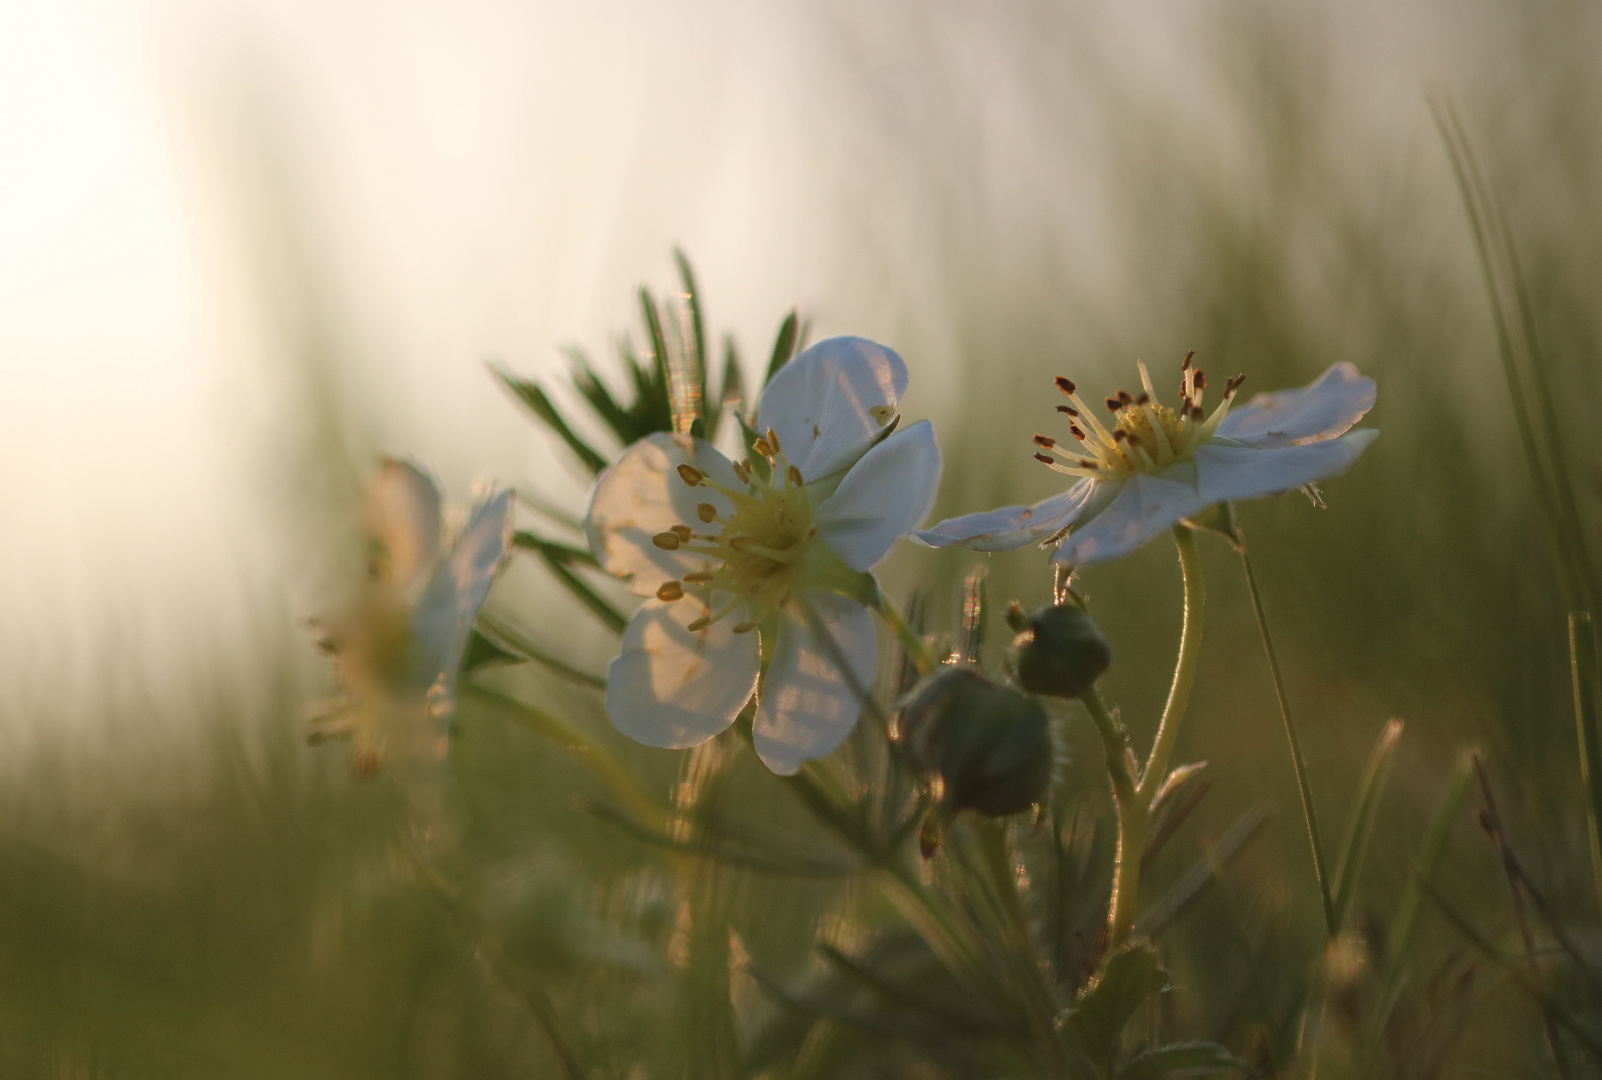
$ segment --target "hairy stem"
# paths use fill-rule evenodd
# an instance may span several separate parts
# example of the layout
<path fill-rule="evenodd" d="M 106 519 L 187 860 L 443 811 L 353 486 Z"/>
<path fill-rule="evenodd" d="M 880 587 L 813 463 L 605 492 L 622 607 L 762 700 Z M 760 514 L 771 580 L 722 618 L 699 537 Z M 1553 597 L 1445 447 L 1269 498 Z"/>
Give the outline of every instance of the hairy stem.
<path fill-rule="evenodd" d="M 1188 527 L 1181 525 L 1173 529 L 1182 571 L 1184 586 L 1184 612 L 1179 654 L 1169 694 L 1150 755 L 1136 790 L 1142 803 L 1148 806 L 1165 777 L 1186 708 L 1199 657 L 1204 601 L 1204 593 L 1199 555 L 1194 534 Z"/>

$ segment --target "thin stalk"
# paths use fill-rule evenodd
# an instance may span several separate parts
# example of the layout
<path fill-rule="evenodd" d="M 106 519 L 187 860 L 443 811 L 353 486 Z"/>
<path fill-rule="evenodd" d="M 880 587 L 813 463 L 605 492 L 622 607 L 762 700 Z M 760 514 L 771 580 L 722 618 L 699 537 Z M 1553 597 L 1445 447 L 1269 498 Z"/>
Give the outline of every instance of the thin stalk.
<path fill-rule="evenodd" d="M 1588 833 L 1598 901 L 1602 905 L 1602 732 L 1598 728 L 1598 668 L 1594 624 L 1589 612 L 1572 612 L 1569 619 L 1572 685 L 1580 755 L 1581 776 L 1586 786 Z"/>
<path fill-rule="evenodd" d="M 1081 697 L 1101 739 L 1117 812 L 1118 837 L 1113 888 L 1109 911 L 1109 947 L 1115 949 L 1130 937 L 1133 929 L 1149 814 L 1149 804 L 1139 797 L 1131 771 L 1126 732 L 1106 708 L 1097 690 L 1093 687 Z"/>
<path fill-rule="evenodd" d="M 922 677 L 931 674 L 938 665 L 922 637 L 910 626 L 895 605 L 881 590 L 873 606 L 887 626 L 893 631 Z"/>
<path fill-rule="evenodd" d="M 1253 606 L 1268 661 L 1291 754 L 1325 919 L 1327 935 L 1333 938 L 1338 932 L 1330 882 L 1308 778 L 1305 758 L 1293 717 L 1285 685 L 1243 533 L 1237 527 L 1238 545 Z"/>
<path fill-rule="evenodd" d="M 1184 613 L 1178 659 L 1169 694 L 1150 756 L 1138 783 L 1139 801 L 1148 807 L 1163 780 L 1175 746 L 1196 670 L 1201 640 L 1204 594 L 1200 561 L 1194 534 L 1187 526 L 1179 525 L 1173 531 L 1182 571 L 1184 587 Z"/>

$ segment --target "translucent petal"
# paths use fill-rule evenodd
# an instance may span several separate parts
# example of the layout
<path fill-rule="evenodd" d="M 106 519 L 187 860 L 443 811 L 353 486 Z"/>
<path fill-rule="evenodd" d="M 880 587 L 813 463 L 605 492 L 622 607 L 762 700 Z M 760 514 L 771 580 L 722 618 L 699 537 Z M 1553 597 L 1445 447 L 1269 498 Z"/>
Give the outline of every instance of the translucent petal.
<path fill-rule="evenodd" d="M 1054 556 L 1054 561 L 1074 566 L 1082 566 L 1122 556 L 1211 503 L 1197 491 L 1194 469 L 1183 463 L 1162 475 L 1136 474 L 1124 483 L 1105 509 L 1072 532 Z"/>
<path fill-rule="evenodd" d="M 814 344 L 781 368 L 762 394 L 758 424 L 760 430 L 773 429 L 790 464 L 797 466 L 805 480 L 812 481 L 848 467 L 866 450 L 897 408 L 908 383 L 905 365 L 897 354 L 888 348 L 862 338 L 836 337 Z"/>
<path fill-rule="evenodd" d="M 1257 395 L 1248 403 L 1231 411 L 1220 424 L 1216 435 L 1256 447 L 1280 447 L 1326 440 L 1342 435 L 1374 406 L 1377 389 L 1373 380 L 1360 374 L 1352 364 L 1343 362 L 1331 366 L 1321 377 L 1305 387 Z"/>
<path fill-rule="evenodd" d="M 588 544 L 604 569 L 628 580 L 631 591 L 640 596 L 653 596 L 664 582 L 707 567 L 709 560 L 686 552 L 665 550 L 652 544 L 652 537 L 684 523 L 699 531 L 709 531 L 695 515 L 698 503 L 711 503 L 720 514 L 727 515 L 733 510 L 727 498 L 705 486 L 690 489 L 676 471 L 680 464 L 689 464 L 724 486 L 743 490 L 728 460 L 708 443 L 692 436 L 657 433 L 635 443 L 597 478 L 584 521 Z"/>
<path fill-rule="evenodd" d="M 1009 550 L 1043 540 L 1077 520 L 1100 485 L 1089 479 L 1082 479 L 1066 491 L 1026 507 L 1019 505 L 947 519 L 926 530 L 915 531 L 914 537 L 932 547 L 959 546 L 973 550 L 989 552 Z"/>
<path fill-rule="evenodd" d="M 942 461 L 929 421 L 921 421 L 902 431 L 897 432 L 870 450 L 850 470 L 833 495 L 818 507 L 813 517 L 820 538 L 852 569 L 866 571 L 883 557 L 897 538 L 905 535 L 927 515 L 938 490 Z"/>
<path fill-rule="evenodd" d="M 439 491 L 431 479 L 410 463 L 386 458 L 367 488 L 363 510 L 363 525 L 378 545 L 381 553 L 377 566 L 378 576 L 409 592 L 421 586 L 424 575 L 438 557 L 441 543 L 442 509 Z"/>
<path fill-rule="evenodd" d="M 625 627 L 620 654 L 608 666 L 606 709 L 616 728 L 646 746 L 681 748 L 697 745 L 729 727 L 756 688 L 760 660 L 758 637 L 754 631 L 736 635 L 732 630 L 742 619 L 738 611 L 693 634 L 687 627 L 707 610 L 698 600 L 688 597 L 669 603 L 653 600 L 644 604 Z"/>
<path fill-rule="evenodd" d="M 1198 472 L 1197 489 L 1207 504 L 1225 501 L 1237 501 L 1292 490 L 1305 484 L 1342 473 L 1379 434 L 1375 429 L 1361 429 L 1338 438 L 1276 448 L 1233 447 L 1207 444 L 1196 449 L 1194 456 Z"/>
<path fill-rule="evenodd" d="M 438 567 L 409 618 L 409 626 L 417 649 L 414 676 L 424 687 L 435 687 L 442 720 L 450 711 L 455 682 L 471 628 L 509 548 L 512 524 L 512 495 L 508 489 L 476 508 L 446 561 Z"/>
<path fill-rule="evenodd" d="M 860 716 L 865 694 L 871 690 L 877 659 L 877 638 L 871 615 L 861 604 L 834 594 L 810 591 L 800 594 L 781 619 L 773 656 L 759 698 L 753 732 L 756 752 L 774 773 L 787 776 L 798 771 L 803 762 L 825 756 L 844 740 Z M 819 640 L 798 605 L 807 604 L 816 617 L 817 628 L 829 634 L 831 641 Z"/>

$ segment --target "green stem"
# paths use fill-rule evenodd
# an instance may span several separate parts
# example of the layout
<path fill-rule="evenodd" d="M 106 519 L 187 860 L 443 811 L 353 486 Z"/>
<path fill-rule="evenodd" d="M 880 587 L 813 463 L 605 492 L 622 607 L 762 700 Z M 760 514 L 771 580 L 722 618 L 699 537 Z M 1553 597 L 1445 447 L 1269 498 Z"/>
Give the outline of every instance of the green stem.
<path fill-rule="evenodd" d="M 1194 534 L 1188 527 L 1181 525 L 1173 529 L 1182 571 L 1184 586 L 1184 612 L 1178 660 L 1169 694 L 1150 756 L 1140 778 L 1137 790 L 1141 802 L 1148 807 L 1166 774 L 1187 704 L 1199 657 L 1204 600 L 1200 561 Z"/>
<path fill-rule="evenodd" d="M 1118 838 L 1113 889 L 1109 913 L 1110 946 L 1115 949 L 1131 936 L 1144 852 L 1149 805 L 1140 801 L 1131 772 L 1127 734 L 1117 720 L 1109 713 L 1096 688 L 1092 688 L 1081 697 L 1102 741 L 1105 760 L 1113 789 L 1118 823 Z"/>
<path fill-rule="evenodd" d="M 1237 528 L 1237 544 L 1242 560 L 1251 599 L 1266 653 L 1291 754 L 1325 918 L 1327 934 L 1332 939 L 1338 931 L 1333 896 L 1308 778 L 1305 760 L 1281 671 L 1243 532 Z"/>
<path fill-rule="evenodd" d="M 922 637 L 910 626 L 891 600 L 881 590 L 872 606 L 879 614 L 888 627 L 894 632 L 922 676 L 930 675 L 937 667 L 936 661 Z"/>

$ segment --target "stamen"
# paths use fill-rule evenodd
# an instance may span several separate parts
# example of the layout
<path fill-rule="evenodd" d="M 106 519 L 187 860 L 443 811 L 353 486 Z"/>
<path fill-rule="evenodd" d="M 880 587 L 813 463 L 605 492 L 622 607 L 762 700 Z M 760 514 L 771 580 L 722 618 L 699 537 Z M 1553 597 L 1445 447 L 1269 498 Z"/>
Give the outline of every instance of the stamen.
<path fill-rule="evenodd" d="M 702 503 L 697 505 L 697 516 L 704 523 L 710 523 L 717 519 L 718 515 L 717 509 L 713 504 L 707 503 Z"/>
<path fill-rule="evenodd" d="M 688 542 L 694 534 L 689 526 L 682 524 L 677 524 L 671 527 L 670 531 L 678 536 L 681 542 Z"/>
<path fill-rule="evenodd" d="M 1112 397 L 1105 398 L 1105 404 L 1108 409 L 1116 415 L 1124 405 L 1118 398 Z"/>
<path fill-rule="evenodd" d="M 693 572 L 683 575 L 682 579 L 685 583 L 693 585 L 702 585 L 707 584 L 714 580 L 714 574 L 707 572 Z"/>
<path fill-rule="evenodd" d="M 684 592 L 679 582 L 675 581 L 669 581 L 662 584 L 656 592 L 657 599 L 666 602 L 676 601 L 684 597 Z"/>
<path fill-rule="evenodd" d="M 676 531 L 668 531 L 653 535 L 652 540 L 653 545 L 664 550 L 677 550 L 681 545 L 681 538 Z"/>
<path fill-rule="evenodd" d="M 679 464 L 676 470 L 685 484 L 693 488 L 699 486 L 705 479 L 705 474 L 699 470 L 687 464 Z"/>
<path fill-rule="evenodd" d="M 1055 380 L 1057 387 L 1064 393 L 1068 395 L 1074 395 L 1076 391 L 1076 386 L 1071 380 L 1065 377 L 1059 376 Z"/>
<path fill-rule="evenodd" d="M 1079 412 L 1071 406 L 1064 405 L 1060 405 L 1055 407 L 1057 411 L 1071 417 L 1079 417 Z"/>
<path fill-rule="evenodd" d="M 1182 361 L 1182 372 L 1188 370 L 1194 355 L 1194 350 L 1190 350 L 1186 355 Z"/>
<path fill-rule="evenodd" d="M 1086 434 L 1076 425 L 1070 424 L 1070 430 L 1071 434 L 1081 441 L 1086 441 Z"/>
<path fill-rule="evenodd" d="M 1033 437 L 1033 442 L 1037 445 L 1046 449 L 1050 449 L 1056 446 L 1056 441 L 1048 436 L 1037 434 Z"/>
<path fill-rule="evenodd" d="M 732 631 L 735 634 L 743 634 L 751 632 L 755 627 L 756 623 L 748 621 L 737 624 Z"/>
<path fill-rule="evenodd" d="M 1134 404 L 1141 407 L 1151 401 L 1151 395 L 1146 392 L 1142 392 L 1139 396 L 1134 399 Z"/>
<path fill-rule="evenodd" d="M 1049 465 L 1056 465 L 1056 460 L 1048 455 L 1037 452 L 1033 455 L 1035 459 Z"/>
<path fill-rule="evenodd" d="M 1137 365 L 1141 378 L 1145 393 L 1148 398 L 1155 397 L 1156 395 L 1150 375 L 1146 365 L 1141 360 L 1137 360 Z"/>
<path fill-rule="evenodd" d="M 1246 377 L 1244 373 L 1242 373 L 1233 378 L 1226 381 L 1224 394 L 1226 399 L 1232 399 L 1235 395 Z"/>
<path fill-rule="evenodd" d="M 752 450 L 765 458 L 773 458 L 773 448 L 765 438 L 759 437 L 753 441 Z"/>
<path fill-rule="evenodd" d="M 786 471 L 786 477 L 793 486 L 799 487 L 803 486 L 803 478 L 797 466 L 789 465 Z"/>
<path fill-rule="evenodd" d="M 765 431 L 764 436 L 767 442 L 771 447 L 773 453 L 777 454 L 782 453 L 782 449 L 779 438 L 771 427 Z"/>
<path fill-rule="evenodd" d="M 1203 391 L 1206 389 L 1206 380 L 1204 371 L 1198 368 L 1194 373 L 1193 383 L 1196 390 Z"/>

